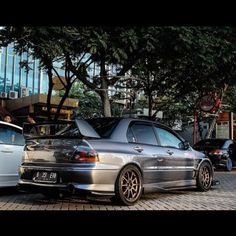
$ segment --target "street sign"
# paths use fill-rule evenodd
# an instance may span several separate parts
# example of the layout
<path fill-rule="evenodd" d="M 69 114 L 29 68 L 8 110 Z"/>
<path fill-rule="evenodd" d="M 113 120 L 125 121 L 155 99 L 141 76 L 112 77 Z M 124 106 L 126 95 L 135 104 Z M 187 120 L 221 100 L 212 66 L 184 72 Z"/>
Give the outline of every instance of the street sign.
<path fill-rule="evenodd" d="M 205 95 L 200 98 L 199 107 L 202 111 L 207 112 L 211 112 L 214 108 L 216 105 L 216 101 L 214 97 L 212 95 L 208 94 L 206 95 Z"/>

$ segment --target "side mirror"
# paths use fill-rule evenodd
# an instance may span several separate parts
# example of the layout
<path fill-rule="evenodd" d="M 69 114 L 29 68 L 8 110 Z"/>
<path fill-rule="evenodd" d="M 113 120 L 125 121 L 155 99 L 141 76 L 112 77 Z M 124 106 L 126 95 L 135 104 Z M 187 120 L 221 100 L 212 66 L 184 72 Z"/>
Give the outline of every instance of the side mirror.
<path fill-rule="evenodd" d="M 186 150 L 190 148 L 190 146 L 189 142 L 185 141 L 182 141 L 184 142 L 179 143 L 179 148 L 183 150 Z"/>
<path fill-rule="evenodd" d="M 184 149 L 185 150 L 189 149 L 190 147 L 190 143 L 188 141 L 184 141 L 183 143 Z"/>

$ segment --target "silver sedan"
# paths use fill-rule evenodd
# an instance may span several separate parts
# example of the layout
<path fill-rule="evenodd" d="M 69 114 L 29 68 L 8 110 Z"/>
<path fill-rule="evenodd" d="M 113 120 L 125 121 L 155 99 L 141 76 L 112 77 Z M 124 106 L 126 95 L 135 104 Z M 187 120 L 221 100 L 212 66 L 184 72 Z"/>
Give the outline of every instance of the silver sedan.
<path fill-rule="evenodd" d="M 211 188 L 213 181 L 213 169 L 210 160 L 202 153 L 196 151 L 176 133 L 165 125 L 155 122 L 146 120 L 127 118 L 98 118 L 94 119 L 82 120 L 77 119 L 69 122 L 48 123 L 28 124 L 24 126 L 24 134 L 26 142 L 22 164 L 20 168 L 20 175 L 19 188 L 25 191 L 38 191 L 46 195 L 52 196 L 62 193 L 67 193 L 81 195 L 109 196 L 114 200 L 126 205 L 131 205 L 138 201 L 142 194 L 148 192 L 160 189 L 172 189 L 190 187 L 196 186 L 200 191 L 206 191 Z"/>

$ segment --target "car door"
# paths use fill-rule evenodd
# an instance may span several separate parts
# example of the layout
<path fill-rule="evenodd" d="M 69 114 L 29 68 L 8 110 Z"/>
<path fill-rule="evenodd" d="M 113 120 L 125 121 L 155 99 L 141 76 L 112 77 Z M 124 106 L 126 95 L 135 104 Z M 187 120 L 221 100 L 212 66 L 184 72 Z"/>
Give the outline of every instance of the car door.
<path fill-rule="evenodd" d="M 164 127 L 159 126 L 155 126 L 154 129 L 158 138 L 160 145 L 159 149 L 165 159 L 165 164 L 162 168 L 163 174 L 163 178 L 165 182 L 169 182 L 170 185 L 173 185 L 174 180 L 176 185 L 186 185 L 190 184 L 187 180 L 192 181 L 194 165 L 194 153 L 191 148 L 185 150 L 183 142 L 175 133 L 168 129 Z"/>
<path fill-rule="evenodd" d="M 21 129 L 19 129 L 13 126 L 7 125 L 1 123 L 0 126 L 0 185 L 1 187 L 6 186 L 16 186 L 16 185 L 18 181 L 18 169 L 21 163 L 23 147 L 24 145 L 24 140 Z"/>
<path fill-rule="evenodd" d="M 127 133 L 127 138 L 130 144 L 130 147 L 136 152 L 138 160 L 137 160 L 141 165 L 143 171 L 143 175 L 144 185 L 152 185 L 158 182 L 164 181 L 162 173 L 162 167 L 165 166 L 165 158 L 163 158 L 165 154 L 161 148 L 159 150 L 156 136 L 151 122 L 133 122 L 130 126 Z"/>

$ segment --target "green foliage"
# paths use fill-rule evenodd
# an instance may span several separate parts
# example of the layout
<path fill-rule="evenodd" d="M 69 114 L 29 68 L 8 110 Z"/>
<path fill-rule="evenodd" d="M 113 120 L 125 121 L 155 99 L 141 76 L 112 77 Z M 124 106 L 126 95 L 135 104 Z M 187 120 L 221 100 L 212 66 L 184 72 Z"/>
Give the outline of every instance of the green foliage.
<path fill-rule="evenodd" d="M 0 30 L 0 40 L 3 45 L 14 41 L 16 49 L 19 53 L 27 51 L 40 60 L 43 67 L 49 72 L 54 69 L 52 61 L 64 61 L 63 66 L 67 80 L 65 96 L 67 96 L 71 87 L 76 80 L 80 80 L 88 89 L 95 91 L 100 97 L 103 108 L 103 114 L 109 117 L 111 108 L 109 103 L 108 90 L 109 86 L 113 86 L 127 71 L 131 76 L 139 78 L 133 89 L 134 93 L 143 90 L 147 98 L 148 107 L 157 110 L 164 109 L 171 114 L 185 113 L 182 108 L 186 107 L 186 111 L 193 109 L 197 98 L 205 91 L 220 89 L 226 84 L 233 86 L 236 81 L 236 32 L 234 27 L 208 27 L 196 26 L 186 27 L 168 26 L 160 27 L 156 26 L 142 27 L 116 27 L 80 26 L 74 27 L 68 26 L 54 27 L 50 26 L 42 27 L 16 27 L 8 26 Z M 89 73 L 90 67 L 94 62 L 98 67 L 98 71 L 94 76 Z M 164 96 L 168 98 L 170 105 L 157 102 Z M 181 109 L 172 109 L 172 104 L 181 101 Z M 114 65 L 117 69 L 112 72 L 106 68 L 110 65 Z M 79 95 L 83 100 L 83 93 Z"/>
<path fill-rule="evenodd" d="M 102 115 L 102 105 L 100 97 L 93 91 L 88 90 L 84 84 L 80 82 L 76 82 L 72 87 L 69 96 L 71 98 L 75 98 L 79 100 L 79 107 L 75 109 L 75 113 L 76 117 L 85 118 L 101 117 Z"/>
<path fill-rule="evenodd" d="M 236 66 L 236 46 L 235 42 L 236 36 L 234 28 L 228 27 L 165 27 L 159 29 L 158 40 L 158 44 L 152 52 L 145 57 L 138 61 L 132 69 L 132 75 L 141 78 L 140 87 L 152 101 L 150 107 L 167 112 L 165 113 L 170 115 L 169 119 L 185 114 L 185 118 L 187 114 L 191 114 L 196 102 L 197 98 L 206 91 L 219 90 L 223 88 L 225 84 L 232 85 L 236 82 L 235 76 Z M 162 97 L 168 97 L 168 103 L 164 104 L 160 101 Z M 181 101 L 181 108 L 176 105 L 176 110 L 173 106 Z"/>
<path fill-rule="evenodd" d="M 236 85 L 232 86 L 231 86 L 226 93 L 224 97 L 224 101 L 223 104 L 230 106 L 225 108 L 228 109 L 233 112 L 236 113 Z"/>

